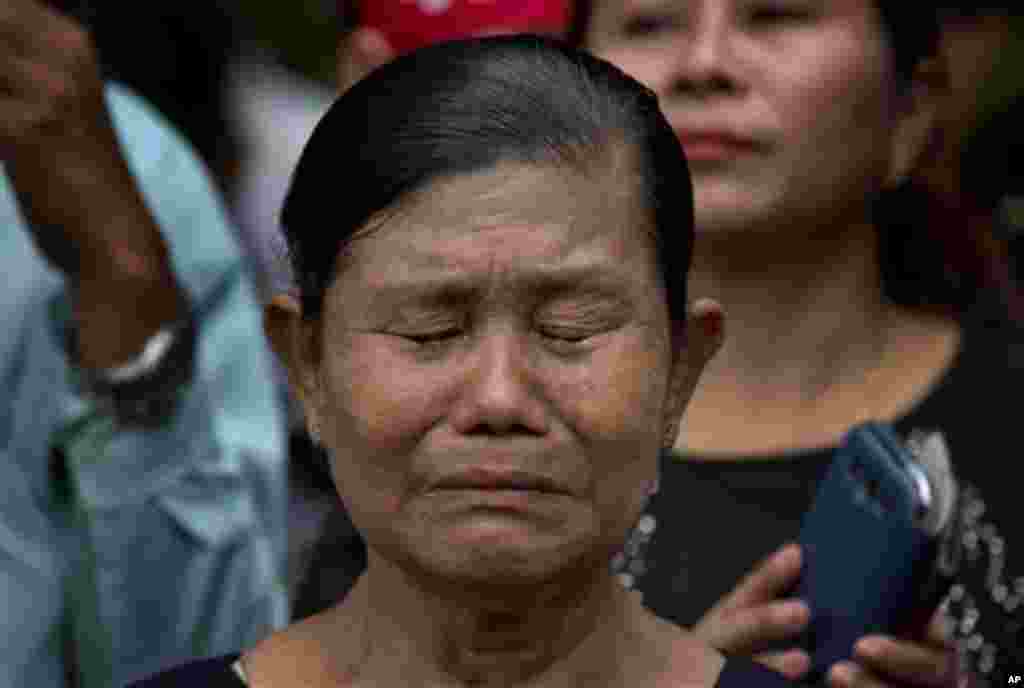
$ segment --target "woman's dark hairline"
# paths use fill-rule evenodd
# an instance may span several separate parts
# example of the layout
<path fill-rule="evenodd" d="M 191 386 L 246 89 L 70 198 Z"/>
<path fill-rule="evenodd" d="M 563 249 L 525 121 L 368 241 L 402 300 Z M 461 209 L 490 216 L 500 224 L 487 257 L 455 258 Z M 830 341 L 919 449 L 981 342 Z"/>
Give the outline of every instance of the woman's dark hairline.
<path fill-rule="evenodd" d="M 524 114 L 529 125 L 518 135 L 508 136 L 508 130 L 499 130 L 494 145 L 447 159 L 443 153 L 430 163 L 432 140 L 428 139 L 410 152 L 421 157 L 408 167 L 401 159 L 386 158 L 394 168 L 385 167 L 382 176 L 369 170 L 370 178 L 384 182 L 372 194 L 354 199 L 355 209 L 335 214 L 343 224 L 334 230 L 323 226 L 323 219 L 334 215 L 323 206 L 335 202 L 329 182 L 316 176 L 332 157 L 324 145 L 312 156 L 309 147 L 319 140 L 339 142 L 338 133 L 329 133 L 343 117 L 327 114 L 316 129 L 299 162 L 280 219 L 288 244 L 288 253 L 303 315 L 308 320 L 322 319 L 323 297 L 344 264 L 344 249 L 351 247 L 350 232 L 367 223 L 367 218 L 399 207 L 395 201 L 428 179 L 435 181 L 445 174 L 464 174 L 489 168 L 503 158 L 568 167 L 588 175 L 601 168 L 591 161 L 607 154 L 608 131 L 636 152 L 633 179 L 638 179 L 640 192 L 635 197 L 654 237 L 659 272 L 668 289 L 671 314 L 684 313 L 685 279 L 679 280 L 680 267 L 687 270 L 692 242 L 692 197 L 682 198 L 677 191 L 666 191 L 670 179 L 682 178 L 689 189 L 689 170 L 673 161 L 678 142 L 658 109 L 655 94 L 611 64 L 595 58 L 562 42 L 524 34 L 495 38 L 450 42 L 441 47 L 425 49 L 438 54 L 471 55 L 480 50 L 508 68 L 513 81 L 506 81 L 503 69 L 479 74 L 514 94 L 524 87 L 526 94 L 551 92 L 521 69 L 520 57 L 538 56 L 539 72 L 573 85 L 569 95 L 580 110 L 558 110 L 557 103 L 568 102 L 539 95 L 541 107 L 550 107 L 555 126 L 550 136 L 544 134 L 543 122 Z M 376 72 L 378 79 L 416 80 L 423 70 L 411 70 L 412 62 L 404 68 L 391 66 L 392 72 Z M 436 103 L 424 88 L 413 88 L 414 98 L 426 98 L 426 105 L 450 106 L 449 102 Z M 349 91 L 357 100 L 376 97 L 373 87 L 360 91 L 358 85 Z M 452 88 L 464 88 L 460 81 L 473 71 L 455 74 Z M 372 164 L 361 147 L 353 158 Z M 424 51 L 424 68 L 433 63 Z M 674 249 L 683 250 L 683 258 L 677 258 Z M 381 98 L 391 99 L 384 88 Z"/>

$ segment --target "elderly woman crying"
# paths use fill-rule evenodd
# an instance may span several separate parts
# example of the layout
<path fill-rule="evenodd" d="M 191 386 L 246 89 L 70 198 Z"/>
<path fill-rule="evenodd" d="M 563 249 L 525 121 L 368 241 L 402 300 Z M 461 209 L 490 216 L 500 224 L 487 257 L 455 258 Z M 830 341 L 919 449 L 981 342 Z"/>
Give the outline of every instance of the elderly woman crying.
<path fill-rule="evenodd" d="M 314 131 L 294 174 L 282 217 L 300 290 L 277 297 L 267 309 L 267 332 L 287 366 L 313 433 L 328 450 L 339 496 L 368 545 L 368 568 L 343 601 L 238 655 L 188 665 L 158 677 L 165 685 L 348 686 L 643 687 L 788 685 L 780 676 L 747 660 L 727 659 L 679 627 L 657 618 L 614 578 L 610 566 L 656 483 L 659 451 L 674 443 L 679 419 L 700 373 L 722 338 L 722 312 L 713 301 L 687 302 L 686 283 L 693 237 L 693 203 L 685 157 L 653 94 L 608 63 L 543 38 L 516 36 L 444 43 L 406 55 L 376 70 L 337 100 Z"/>

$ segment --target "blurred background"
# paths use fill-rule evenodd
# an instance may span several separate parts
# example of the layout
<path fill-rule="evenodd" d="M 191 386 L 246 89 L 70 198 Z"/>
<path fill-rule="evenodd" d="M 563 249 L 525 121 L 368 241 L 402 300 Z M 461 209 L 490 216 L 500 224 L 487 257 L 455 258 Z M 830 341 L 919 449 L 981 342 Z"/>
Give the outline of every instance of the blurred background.
<path fill-rule="evenodd" d="M 288 285 L 283 246 L 276 238 L 277 216 L 291 170 L 310 131 L 333 98 L 339 31 L 350 25 L 352 17 L 333 0 L 181 0 L 171 3 L 113 3 L 94 0 L 90 20 L 102 59 L 110 75 L 147 97 L 185 134 L 208 165 L 224 193 L 261 288 L 267 293 Z M 1024 76 L 1024 12 L 1018 7 L 948 1 L 945 49 L 951 68 L 951 98 L 943 140 L 921 175 L 936 199 L 936 222 L 927 228 L 936 235 L 936 258 L 945 261 L 947 280 L 963 299 L 989 303 L 994 315 L 1017 327 L 1024 323 L 1024 299 L 1020 298 L 1024 253 Z M 310 552 L 328 517 L 343 519 L 322 457 L 305 436 L 297 412 L 293 414 L 291 573 L 295 593 L 306 576 Z M 318 605 L 315 590 L 310 602 L 298 601 L 297 617 Z M 350 571 L 361 571 L 361 551 L 353 544 Z M 345 578 L 348 562 L 340 561 L 337 577 Z M 329 532 L 345 532 L 335 524 Z M 324 600 L 336 592 L 323 590 Z M 919 219 L 914 208 L 907 215 Z"/>
<path fill-rule="evenodd" d="M 283 245 L 276 240 L 277 217 L 291 171 L 312 128 L 331 101 L 341 18 L 333 0 L 296 0 L 286 3 L 258 0 L 181 0 L 164 3 L 118 3 L 90 0 L 67 8 L 90 25 L 107 76 L 131 87 L 156 106 L 193 145 L 210 170 L 225 197 L 256 280 L 264 295 L 287 284 Z M 282 395 L 292 410 L 291 510 L 289 573 L 294 597 L 324 519 L 337 503 L 323 457 L 304 433 L 296 406 L 286 396 L 283 371 L 279 371 Z"/>
<path fill-rule="evenodd" d="M 339 30 L 352 24 L 352 11 L 344 0 L 295 0 L 286 4 L 264 0 L 189 0 L 160 4 L 109 3 L 93 0 L 90 9 L 98 43 L 111 75 L 133 87 L 157 105 L 190 139 L 213 171 L 230 201 L 247 251 L 264 267 L 260 282 L 268 291 L 287 282 L 282 262 L 283 248 L 267 237 L 267 225 L 274 224 L 281 194 L 281 178 L 286 179 L 307 134 L 333 96 Z M 947 16 L 946 56 L 952 67 L 953 106 L 949 110 L 945 148 L 933 161 L 925 176 L 936 191 L 968 195 L 977 205 L 997 209 L 997 229 L 975 239 L 974 253 L 1005 251 L 1018 266 L 1022 208 L 1021 135 L 1019 130 L 1024 94 L 1024 10 L 1012 3 L 969 3 L 964 0 L 943 0 Z M 986 261 L 976 256 L 975 264 L 949 265 L 951 281 L 973 281 Z"/>

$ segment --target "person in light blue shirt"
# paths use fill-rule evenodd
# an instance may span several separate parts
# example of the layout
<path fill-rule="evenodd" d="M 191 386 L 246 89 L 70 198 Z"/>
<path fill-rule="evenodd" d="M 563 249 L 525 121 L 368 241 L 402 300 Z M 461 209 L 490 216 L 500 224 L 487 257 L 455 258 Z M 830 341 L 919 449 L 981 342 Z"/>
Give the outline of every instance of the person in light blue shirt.
<path fill-rule="evenodd" d="M 284 574 L 287 498 L 284 414 L 274 388 L 255 292 L 206 171 L 185 143 L 152 108 L 121 87 L 103 84 L 87 31 L 37 0 L 6 0 L 0 16 L 0 206 L 0 371 L 4 391 L 0 412 L 0 687 L 24 688 L 120 686 L 193 656 L 219 654 L 251 644 L 288 621 Z"/>

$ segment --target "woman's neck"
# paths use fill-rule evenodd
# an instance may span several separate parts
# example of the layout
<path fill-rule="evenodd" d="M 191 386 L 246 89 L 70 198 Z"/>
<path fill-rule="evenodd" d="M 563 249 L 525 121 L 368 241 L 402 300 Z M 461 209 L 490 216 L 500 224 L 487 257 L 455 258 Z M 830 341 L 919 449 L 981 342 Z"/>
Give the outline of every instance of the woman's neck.
<path fill-rule="evenodd" d="M 345 661 L 346 685 L 425 685 L 458 688 L 469 685 L 487 687 L 572 688 L 599 684 L 611 686 L 652 685 L 641 678 L 658 676 L 658 668 L 679 678 L 699 679 L 692 684 L 712 686 L 721 666 L 721 657 L 677 628 L 656 619 L 607 573 L 593 583 L 564 593 L 538 588 L 515 603 L 488 610 L 464 597 L 457 599 L 428 595 L 388 564 L 378 559 L 358 581 L 347 600 L 334 611 L 348 628 L 360 628 L 358 659 Z M 352 653 L 342 649 L 340 656 Z"/>
<path fill-rule="evenodd" d="M 904 407 L 930 378 L 943 358 L 942 344 L 930 338 L 950 326 L 888 304 L 882 292 L 875 228 L 865 223 L 842 233 L 817 233 L 793 242 L 739 246 L 735 236 L 720 241 L 698 240 L 690 284 L 692 296 L 718 299 L 725 312 L 725 340 L 722 348 L 708 366 L 688 408 L 677 444 L 678 449 L 710 455 L 771 454 L 787 449 L 807 448 L 829 444 L 855 421 L 884 417 Z M 914 355 L 923 368 L 906 358 Z"/>

